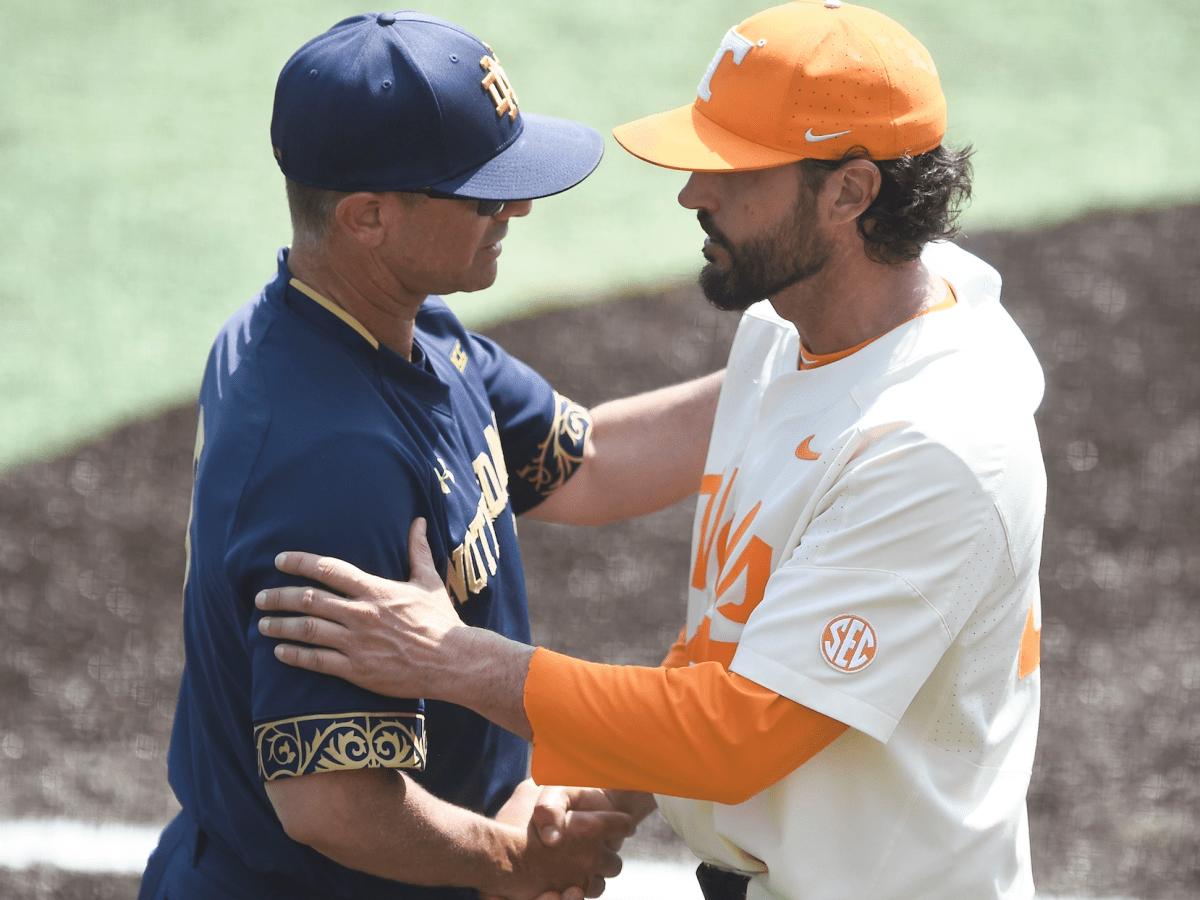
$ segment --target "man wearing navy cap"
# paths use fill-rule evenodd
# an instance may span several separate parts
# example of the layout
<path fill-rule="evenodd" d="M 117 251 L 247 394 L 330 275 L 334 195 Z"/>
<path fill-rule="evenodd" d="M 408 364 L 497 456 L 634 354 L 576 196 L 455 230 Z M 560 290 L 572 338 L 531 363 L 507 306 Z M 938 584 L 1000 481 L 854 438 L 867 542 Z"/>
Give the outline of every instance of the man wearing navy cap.
<path fill-rule="evenodd" d="M 567 791 L 572 807 L 562 839 L 543 847 L 529 823 L 537 791 L 526 779 L 529 749 L 523 740 L 458 705 L 383 697 L 337 679 L 284 666 L 259 630 L 254 595 L 289 580 L 274 568 L 274 555 L 283 547 L 306 548 L 400 580 L 409 577 L 409 523 L 425 519 L 429 544 L 465 622 L 528 643 L 527 606 L 513 516 L 524 513 L 555 521 L 599 523 L 653 511 L 692 494 L 699 484 L 720 376 L 587 410 L 559 395 L 538 375 L 486 339 L 466 331 L 438 295 L 486 288 L 493 282 L 509 220 L 529 214 L 532 200 L 566 190 L 591 174 L 603 151 L 601 136 L 579 123 L 524 113 L 503 69 L 489 48 L 458 27 L 431 16 L 405 12 L 349 18 L 303 46 L 282 69 L 276 91 L 270 138 L 286 183 L 294 234 L 272 281 L 225 325 L 213 345 L 201 389 L 184 608 L 186 660 L 169 756 L 169 780 L 183 810 L 166 829 L 142 879 L 142 898 L 468 898 L 482 892 L 516 899 L 556 893 L 596 895 L 621 866 L 615 851 L 635 823 L 598 792 Z M 583 476 L 556 494 L 587 458 Z"/>

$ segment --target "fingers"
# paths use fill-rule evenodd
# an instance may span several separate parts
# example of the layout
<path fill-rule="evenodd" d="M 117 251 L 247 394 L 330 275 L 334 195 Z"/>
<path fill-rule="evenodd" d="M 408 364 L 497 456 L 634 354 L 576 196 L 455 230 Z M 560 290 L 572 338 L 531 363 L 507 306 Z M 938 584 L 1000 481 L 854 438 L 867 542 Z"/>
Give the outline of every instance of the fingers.
<path fill-rule="evenodd" d="M 564 825 L 564 839 L 568 835 L 578 840 L 596 842 L 600 848 L 599 852 L 601 859 L 608 861 L 598 874 L 610 877 L 619 873 L 621 864 L 616 852 L 620 850 L 625 838 L 633 834 L 636 824 L 632 818 L 625 813 L 600 811 L 571 811 L 566 817 Z"/>
<path fill-rule="evenodd" d="M 264 635 L 281 640 L 296 641 L 342 650 L 349 632 L 344 624 L 353 606 L 340 598 L 319 598 L 312 589 L 284 588 L 259 593 L 255 602 L 261 609 L 305 613 L 305 615 L 264 617 L 259 620 L 259 630 Z"/>
<path fill-rule="evenodd" d="M 623 867 L 623 861 L 617 852 L 613 850 L 605 850 L 602 855 L 599 869 L 597 870 L 596 877 L 603 879 L 608 878 L 614 878 L 619 875 Z"/>
<path fill-rule="evenodd" d="M 431 590 L 436 590 L 442 587 L 442 582 L 439 576 L 426 535 L 426 521 L 422 518 L 416 518 L 410 526 L 408 550 L 410 570 L 410 581 Z"/>
<path fill-rule="evenodd" d="M 259 631 L 265 636 L 284 641 L 297 641 L 317 646 L 303 647 L 292 644 L 279 644 L 274 651 L 276 658 L 288 665 L 345 678 L 351 667 L 349 659 L 341 652 L 349 633 L 343 625 L 337 622 L 306 615 L 302 616 L 263 616 L 258 623 Z M 284 588 L 261 592 L 255 599 L 259 608 L 312 613 L 330 616 L 339 614 L 344 615 L 349 604 L 340 598 L 330 598 L 310 588 Z"/>
<path fill-rule="evenodd" d="M 340 594 L 354 598 L 379 596 L 388 582 L 363 571 L 343 560 L 299 551 L 289 551 L 276 556 L 275 565 L 280 571 L 322 583 Z M 409 542 L 410 581 L 428 589 L 438 590 L 442 585 L 426 535 L 426 520 L 417 517 L 410 525 Z"/>
<path fill-rule="evenodd" d="M 349 633 L 342 625 L 309 616 L 265 616 L 258 620 L 258 631 L 267 637 L 274 637 L 278 641 L 297 641 L 314 644 L 318 647 L 327 647 L 337 650 L 346 649 L 346 638 Z"/>
<path fill-rule="evenodd" d="M 542 843 L 548 847 L 555 846 L 561 839 L 569 811 L 611 811 L 614 807 L 606 792 L 593 788 L 547 786 L 541 790 L 531 816 L 531 821 Z"/>
<path fill-rule="evenodd" d="M 318 589 L 307 587 L 294 586 L 269 589 L 260 592 L 255 598 L 256 607 L 265 611 L 279 611 L 299 613 L 327 619 L 344 625 L 353 606 L 352 602 Z"/>
<path fill-rule="evenodd" d="M 606 887 L 606 880 L 615 877 L 621 872 L 622 862 L 619 856 L 614 852 L 609 851 L 603 854 L 600 861 L 598 870 L 590 878 L 586 886 L 570 886 L 562 891 L 561 900 L 584 900 L 584 898 L 596 898 L 602 895 Z"/>
<path fill-rule="evenodd" d="M 289 644 L 279 644 L 274 651 L 276 658 L 288 665 L 342 678 L 349 678 L 351 671 L 350 659 L 337 651 L 321 648 L 301 647 Z"/>
<path fill-rule="evenodd" d="M 614 812 L 591 812 L 574 814 L 598 817 L 605 844 L 614 851 L 619 850 L 625 838 L 630 836 L 635 832 L 636 822 L 632 817 L 624 813 Z M 610 874 L 616 875 L 620 870 L 620 860 L 616 857 L 617 871 Z"/>
<path fill-rule="evenodd" d="M 377 584 L 379 579 L 342 560 L 304 552 L 289 551 L 278 555 L 275 560 L 276 567 L 281 571 L 315 581 L 321 582 L 341 594 L 353 597 L 368 595 Z"/>

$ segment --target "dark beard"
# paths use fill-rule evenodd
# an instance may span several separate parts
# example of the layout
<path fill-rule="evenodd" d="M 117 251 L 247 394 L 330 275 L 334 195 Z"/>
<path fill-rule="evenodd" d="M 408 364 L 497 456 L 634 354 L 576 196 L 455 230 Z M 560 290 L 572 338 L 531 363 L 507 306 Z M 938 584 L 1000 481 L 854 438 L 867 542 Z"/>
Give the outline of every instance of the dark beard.
<path fill-rule="evenodd" d="M 711 259 L 699 273 L 699 283 L 705 296 L 715 308 L 730 311 L 743 311 L 755 302 L 771 297 L 797 283 L 812 277 L 822 270 L 828 260 L 830 252 L 828 241 L 812 227 L 812 203 L 801 202 L 793 216 L 783 222 L 771 233 L 736 246 L 713 224 L 708 210 L 700 210 L 696 216 L 712 242 L 724 248 L 730 254 L 730 262 L 727 268 L 719 268 Z"/>

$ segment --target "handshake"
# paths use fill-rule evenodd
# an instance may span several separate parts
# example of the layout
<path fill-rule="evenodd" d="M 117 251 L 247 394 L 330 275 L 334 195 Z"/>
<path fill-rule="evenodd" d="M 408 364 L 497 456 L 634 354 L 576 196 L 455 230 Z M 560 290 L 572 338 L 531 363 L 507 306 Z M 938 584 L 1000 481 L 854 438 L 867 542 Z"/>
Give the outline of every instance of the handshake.
<path fill-rule="evenodd" d="M 638 822 L 656 807 L 652 795 L 636 792 L 553 786 L 540 789 L 531 779 L 520 784 L 495 818 L 498 823 L 514 826 L 514 832 L 524 829 L 523 835 L 517 836 L 512 868 L 495 893 L 483 892 L 485 900 L 577 900 L 599 896 L 605 888 L 605 879 L 617 876 L 623 865 L 618 853 L 625 838 L 632 834 Z"/>
<path fill-rule="evenodd" d="M 423 697 L 464 706 L 532 743 L 535 736 L 524 706 L 524 685 L 534 648 L 487 630 L 464 625 L 439 576 L 425 534 L 425 521 L 418 517 L 410 530 L 411 581 L 398 583 L 370 575 L 341 560 L 300 552 L 280 553 L 275 564 L 284 573 L 329 586 L 339 593 L 312 587 L 285 587 L 263 590 L 254 601 L 267 614 L 257 622 L 260 633 L 282 641 L 273 652 L 284 663 L 344 678 L 369 690 L 392 697 Z M 474 863 L 449 851 L 457 861 L 452 871 L 400 872 L 377 868 L 382 859 L 378 853 L 350 859 L 299 834 L 288 833 L 348 866 L 410 883 L 443 884 L 469 885 L 491 900 L 578 900 L 601 895 L 606 880 L 621 872 L 621 843 L 657 805 L 652 794 L 639 791 L 556 786 L 541 788 L 532 779 L 523 781 L 487 827 L 479 817 L 437 824 L 438 831 L 455 836 L 449 843 L 475 848 Z M 290 778 L 267 783 L 278 813 L 279 792 L 289 789 Z M 325 839 L 323 830 L 312 838 Z"/>

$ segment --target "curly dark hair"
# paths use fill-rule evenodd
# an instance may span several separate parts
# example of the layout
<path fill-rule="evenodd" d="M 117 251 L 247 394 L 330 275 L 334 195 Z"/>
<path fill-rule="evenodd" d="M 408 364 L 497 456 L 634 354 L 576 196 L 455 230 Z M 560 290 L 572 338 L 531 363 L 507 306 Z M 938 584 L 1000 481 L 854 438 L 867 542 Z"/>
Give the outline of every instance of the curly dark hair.
<path fill-rule="evenodd" d="M 830 173 L 851 159 L 871 159 L 881 173 L 882 181 L 878 195 L 858 220 L 857 227 L 869 258 L 876 262 L 890 265 L 917 259 L 926 242 L 953 238 L 959 231 L 956 221 L 961 210 L 971 196 L 971 145 L 960 150 L 954 150 L 941 146 L 925 153 L 888 160 L 873 160 L 863 148 L 855 148 L 838 160 L 805 159 L 798 163 L 811 190 L 818 191 Z"/>

